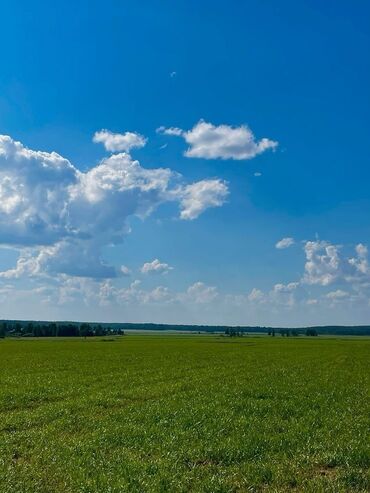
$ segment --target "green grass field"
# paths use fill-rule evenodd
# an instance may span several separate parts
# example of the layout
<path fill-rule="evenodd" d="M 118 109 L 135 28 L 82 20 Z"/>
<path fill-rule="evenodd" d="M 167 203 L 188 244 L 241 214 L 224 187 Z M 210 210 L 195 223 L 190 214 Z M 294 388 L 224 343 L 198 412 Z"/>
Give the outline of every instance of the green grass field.
<path fill-rule="evenodd" d="M 370 338 L 288 338 L 248 337 L 233 339 L 217 336 L 130 335 L 114 339 L 0 340 L 0 493 L 32 493 L 205 492 L 334 492 L 369 491 L 369 376 Z"/>

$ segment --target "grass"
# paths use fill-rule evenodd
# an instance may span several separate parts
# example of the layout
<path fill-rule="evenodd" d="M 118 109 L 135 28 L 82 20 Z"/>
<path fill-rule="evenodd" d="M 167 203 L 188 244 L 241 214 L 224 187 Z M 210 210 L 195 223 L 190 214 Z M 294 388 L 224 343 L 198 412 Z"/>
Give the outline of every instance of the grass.
<path fill-rule="evenodd" d="M 333 492 L 369 491 L 369 431 L 368 410 L 370 338 L 289 338 L 247 337 L 238 340 L 212 336 L 129 335 L 121 338 L 45 340 L 0 340 L 0 493 L 7 493 L 236 492 Z"/>

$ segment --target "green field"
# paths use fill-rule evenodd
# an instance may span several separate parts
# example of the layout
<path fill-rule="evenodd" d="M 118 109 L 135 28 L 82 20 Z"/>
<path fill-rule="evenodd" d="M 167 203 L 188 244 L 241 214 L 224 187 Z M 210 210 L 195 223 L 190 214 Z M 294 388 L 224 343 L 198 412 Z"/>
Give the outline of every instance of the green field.
<path fill-rule="evenodd" d="M 370 338 L 291 338 L 247 337 L 234 339 L 211 335 L 128 335 L 120 338 L 60 339 L 5 339 L 0 342 L 0 493 L 27 493 L 210 492 L 334 492 L 369 491 L 369 378 Z"/>

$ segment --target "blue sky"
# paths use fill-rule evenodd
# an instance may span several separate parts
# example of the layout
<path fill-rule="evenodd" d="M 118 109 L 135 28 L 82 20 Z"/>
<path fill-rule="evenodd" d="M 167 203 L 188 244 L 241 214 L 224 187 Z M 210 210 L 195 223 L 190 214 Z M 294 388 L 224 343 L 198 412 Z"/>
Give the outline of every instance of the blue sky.
<path fill-rule="evenodd" d="M 370 322 L 370 269 L 367 249 L 370 244 L 369 34 L 370 8 L 368 2 L 320 1 L 136 1 L 18 2 L 4 1 L 0 5 L 0 40 L 3 47 L 0 75 L 0 206 L 0 289 L 1 317 L 126 321 L 292 325 Z"/>

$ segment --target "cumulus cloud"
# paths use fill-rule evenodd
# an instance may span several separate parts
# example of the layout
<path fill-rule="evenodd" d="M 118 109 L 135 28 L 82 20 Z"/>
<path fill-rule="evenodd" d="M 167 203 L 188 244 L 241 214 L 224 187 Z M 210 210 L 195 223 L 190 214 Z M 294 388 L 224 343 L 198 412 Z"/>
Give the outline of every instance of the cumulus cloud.
<path fill-rule="evenodd" d="M 333 300 L 336 300 L 345 298 L 349 296 L 349 293 L 346 291 L 339 289 L 338 290 L 332 291 L 326 294 L 326 297 Z"/>
<path fill-rule="evenodd" d="M 347 256 L 345 247 L 332 244 L 326 240 L 304 241 L 303 248 L 306 258 L 303 275 L 300 279 L 287 284 L 276 283 L 270 291 L 263 292 L 255 287 L 245 298 L 252 304 L 268 304 L 272 306 L 283 305 L 289 307 L 301 303 L 308 305 L 320 305 L 321 308 L 330 301 L 330 306 L 340 301 L 355 303 L 361 302 L 366 304 L 370 298 L 370 272 L 367 246 L 360 243 L 355 247 L 356 256 Z M 330 292 L 325 292 L 329 285 L 331 288 Z"/>
<path fill-rule="evenodd" d="M 147 295 L 145 299 L 146 302 L 151 302 L 158 303 L 169 302 L 173 301 L 173 296 L 169 289 L 167 287 L 161 286 L 157 286 L 157 287 L 147 293 Z"/>
<path fill-rule="evenodd" d="M 296 304 L 296 291 L 300 284 L 299 282 L 292 282 L 287 284 L 279 283 L 275 284 L 273 288 L 269 294 L 269 301 L 275 304 L 280 305 L 284 305 L 288 307 L 291 307 Z"/>
<path fill-rule="evenodd" d="M 247 297 L 250 302 L 258 302 L 260 303 L 265 301 L 265 297 L 264 292 L 256 288 L 253 288 Z"/>
<path fill-rule="evenodd" d="M 29 245 L 38 244 L 41 238 L 43 244 L 51 244 L 62 237 L 70 235 L 66 225 L 68 221 L 66 205 L 69 199 L 69 187 L 78 183 L 79 173 L 68 160 L 53 152 L 49 153 L 29 150 L 20 143 L 13 140 L 7 136 L 0 136 L 0 236 L 2 244 Z"/>
<path fill-rule="evenodd" d="M 63 275 L 59 275 L 55 279 L 53 284 L 48 287 L 37 288 L 37 291 L 44 303 L 50 301 L 54 304 L 63 305 L 77 302 L 81 302 L 88 306 L 95 305 L 102 306 L 121 305 L 174 304 L 181 304 L 190 306 L 195 305 L 205 305 L 213 303 L 219 296 L 217 288 L 213 286 L 208 286 L 202 282 L 197 282 L 189 286 L 185 291 L 181 292 L 171 291 L 168 287 L 160 285 L 150 289 L 145 289 L 140 280 L 135 280 L 126 287 L 117 288 L 111 279 L 98 280 L 90 278 L 74 277 Z M 4 296 L 11 294 L 10 290 L 3 288 Z"/>
<path fill-rule="evenodd" d="M 118 133 L 114 133 L 105 129 L 103 129 L 94 133 L 93 140 L 94 143 L 99 143 L 103 144 L 106 150 L 112 152 L 128 152 L 132 149 L 137 148 L 141 148 L 145 146 L 148 140 L 143 136 L 135 132 L 126 132 L 122 134 Z"/>
<path fill-rule="evenodd" d="M 202 282 L 198 281 L 192 285 L 188 288 L 185 296 L 187 300 L 194 302 L 198 304 L 203 304 L 211 302 L 215 300 L 218 296 L 218 292 L 216 287 L 212 286 L 208 286 Z"/>
<path fill-rule="evenodd" d="M 307 241 L 304 246 L 304 250 L 306 255 L 305 272 L 303 280 L 308 284 L 316 284 L 324 286 L 329 285 L 337 279 L 341 272 L 340 267 L 341 263 L 339 255 L 339 248 L 336 246 L 324 241 Z"/>
<path fill-rule="evenodd" d="M 180 193 L 181 197 L 180 202 L 181 209 L 180 218 L 187 220 L 191 220 L 196 218 L 206 209 L 210 207 L 218 207 L 224 204 L 229 192 L 226 182 L 219 179 L 212 179 L 208 180 L 203 180 L 183 187 Z"/>
<path fill-rule="evenodd" d="M 154 259 L 152 262 L 148 262 L 143 264 L 141 268 L 141 272 L 145 274 L 167 274 L 170 270 L 174 270 L 173 269 L 169 264 L 160 262 L 158 259 Z"/>
<path fill-rule="evenodd" d="M 55 275 L 61 273 L 73 276 L 100 278 L 116 277 L 124 274 L 121 270 L 107 264 L 102 260 L 100 252 L 100 245 L 93 241 L 86 241 L 70 239 L 60 241 L 53 245 L 36 248 L 28 248 L 22 249 L 15 268 L 6 271 L 0 272 L 0 277 L 17 279 L 26 275 L 32 277 L 50 275 Z"/>
<path fill-rule="evenodd" d="M 334 245 L 326 241 L 305 241 L 304 248 L 306 256 L 305 270 L 301 283 L 302 286 L 306 284 L 318 287 L 321 291 L 329 285 L 332 290 L 323 294 L 320 298 L 320 307 L 326 301 L 330 300 L 331 306 L 342 301 L 353 303 L 368 303 L 370 296 L 370 272 L 368 258 L 368 250 L 366 246 L 360 243 L 355 248 L 356 256 L 350 258 L 345 252 L 346 248 L 342 246 Z"/>
<path fill-rule="evenodd" d="M 291 307 L 295 304 L 296 300 L 295 293 L 300 284 L 299 282 L 292 282 L 287 284 L 279 283 L 275 284 L 271 290 L 265 293 L 259 289 L 253 288 L 247 296 L 248 302 L 252 305 L 259 305 L 282 306 Z"/>
<path fill-rule="evenodd" d="M 7 279 L 17 279 L 22 277 L 26 275 L 28 276 L 32 276 L 36 275 L 39 271 L 38 264 L 38 257 L 33 257 L 31 253 L 25 250 L 18 259 L 15 267 L 11 269 L 4 271 L 0 272 L 0 278 Z"/>
<path fill-rule="evenodd" d="M 186 131 L 176 127 L 172 127 L 166 128 L 162 126 L 157 131 L 166 135 L 181 136 L 189 146 L 184 155 L 191 158 L 246 160 L 253 158 L 269 149 L 274 149 L 278 146 L 278 142 L 265 138 L 257 141 L 251 130 L 245 125 L 237 127 L 224 124 L 216 126 L 201 119 L 191 130 Z"/>
<path fill-rule="evenodd" d="M 73 276 L 83 276 L 101 278 L 115 277 L 125 274 L 122 269 L 107 265 L 102 257 L 103 247 L 120 243 L 129 231 L 128 218 L 134 216 L 145 218 L 164 202 L 178 202 L 180 209 L 180 219 L 193 219 L 209 207 L 219 206 L 223 203 L 227 194 L 227 185 L 219 180 L 206 180 L 188 185 L 182 181 L 182 177 L 169 169 L 161 168 L 145 169 L 127 153 L 119 153 L 102 160 L 98 165 L 82 173 L 60 154 L 30 150 L 7 136 L 0 136 L 0 232 L 1 244 L 11 246 L 20 250 L 20 256 L 15 268 L 2 273 L 2 277 L 15 278 L 24 275 L 34 275 L 63 273 Z"/>
<path fill-rule="evenodd" d="M 123 276 L 130 276 L 131 272 L 129 268 L 127 266 L 123 265 L 121 265 L 120 269 L 120 273 L 121 272 Z"/>
<path fill-rule="evenodd" d="M 234 306 L 244 310 L 249 314 L 263 310 L 267 314 L 274 315 L 295 313 L 294 309 L 311 307 L 311 313 L 317 313 L 321 310 L 344 307 L 349 303 L 353 306 L 367 307 L 370 299 L 370 275 L 358 271 L 357 261 L 365 259 L 366 247 L 362 245 L 356 249 L 355 265 L 343 253 L 344 248 L 335 247 L 338 258 L 338 265 L 333 279 L 327 285 L 327 263 L 335 256 L 330 249 L 328 254 L 326 248 L 333 246 L 329 243 L 316 241 L 314 245 L 304 244 L 304 248 L 315 251 L 314 260 L 320 268 L 308 270 L 313 277 L 314 282 L 309 283 L 304 279 L 286 283 L 277 282 L 266 292 L 254 288 L 248 293 L 229 294 L 219 293 L 217 286 L 210 286 L 200 281 L 194 283 L 183 291 L 178 292 L 170 290 L 167 286 L 160 285 L 149 289 L 145 287 L 145 281 L 134 280 L 126 287 L 118 287 L 122 281 L 118 283 L 99 274 L 99 270 L 112 267 L 95 262 L 96 275 L 92 277 L 78 277 L 58 272 L 54 265 L 53 249 L 59 245 L 48 245 L 36 254 L 33 248 L 26 249 L 22 252 L 15 268 L 0 274 L 7 286 L 0 287 L 0 299 L 5 303 L 19 294 L 28 298 L 38 295 L 39 302 L 54 305 L 63 305 L 76 302 L 91 306 L 129 305 L 133 306 L 156 305 L 172 305 L 174 309 L 197 310 L 201 305 L 206 311 L 210 308 L 222 307 L 227 310 Z M 46 279 L 49 283 L 30 290 L 15 290 L 10 282 L 26 275 L 32 276 L 43 283 Z M 165 272 L 170 266 L 156 259 L 152 262 L 147 262 L 144 271 L 149 272 Z M 120 268 L 122 275 L 128 271 Z M 81 259 L 80 269 L 84 269 Z M 54 272 L 49 278 L 48 273 Z"/>
<path fill-rule="evenodd" d="M 348 261 L 350 265 L 354 267 L 357 272 L 361 274 L 369 274 L 370 272 L 368 258 L 368 250 L 366 246 L 360 243 L 355 248 L 358 257 L 350 258 L 349 261 Z"/>
<path fill-rule="evenodd" d="M 277 242 L 275 246 L 278 249 L 284 249 L 288 248 L 294 244 L 295 243 L 294 239 L 290 237 L 286 237 Z"/>

